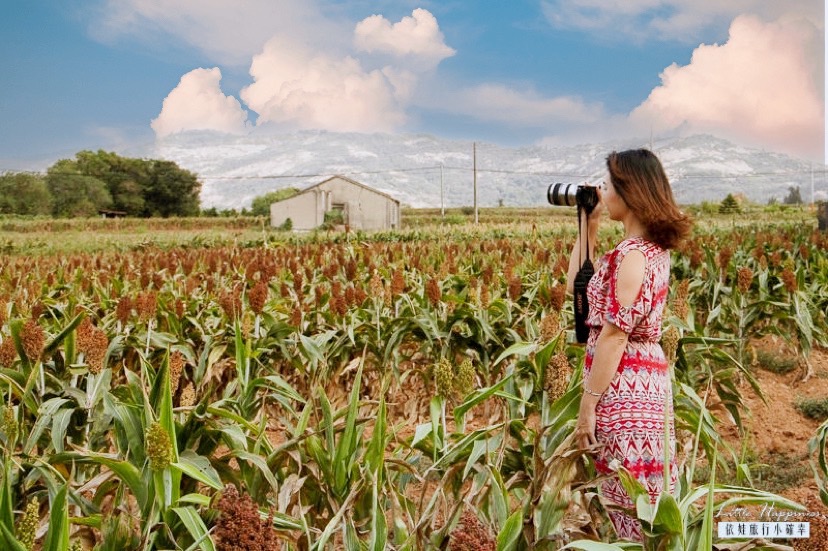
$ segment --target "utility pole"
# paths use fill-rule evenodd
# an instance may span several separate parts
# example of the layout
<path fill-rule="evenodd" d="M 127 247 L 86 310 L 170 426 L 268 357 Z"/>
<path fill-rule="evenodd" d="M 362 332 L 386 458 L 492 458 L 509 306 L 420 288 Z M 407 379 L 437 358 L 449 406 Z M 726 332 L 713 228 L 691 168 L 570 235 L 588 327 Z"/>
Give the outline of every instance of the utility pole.
<path fill-rule="evenodd" d="M 443 165 L 441 162 L 440 167 L 440 190 L 441 216 L 444 220 L 445 217 L 444 196 L 444 186 L 443 169 Z"/>
<path fill-rule="evenodd" d="M 814 179 L 814 173 L 813 162 L 810 163 L 810 173 L 811 195 L 811 205 L 813 206 L 815 203 Z"/>
<path fill-rule="evenodd" d="M 478 200 L 477 187 L 477 182 L 476 159 L 476 142 L 473 142 L 473 175 L 474 197 L 474 223 L 478 224 L 479 219 L 478 214 L 478 205 L 477 198 Z"/>

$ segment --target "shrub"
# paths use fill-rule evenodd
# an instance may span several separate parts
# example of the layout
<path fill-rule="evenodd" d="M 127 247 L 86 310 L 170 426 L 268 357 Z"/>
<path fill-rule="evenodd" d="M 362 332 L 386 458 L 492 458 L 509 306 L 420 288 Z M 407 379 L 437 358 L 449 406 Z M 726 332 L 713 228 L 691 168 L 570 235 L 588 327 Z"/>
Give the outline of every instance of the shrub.
<path fill-rule="evenodd" d="M 789 373 L 797 368 L 798 364 L 795 358 L 786 356 L 782 356 L 763 350 L 757 350 L 757 362 L 762 369 L 779 374 L 785 374 Z"/>
<path fill-rule="evenodd" d="M 277 227 L 278 230 L 283 231 L 292 231 L 293 227 L 293 223 L 291 218 L 287 218 L 282 224 Z"/>
<path fill-rule="evenodd" d="M 809 418 L 821 421 L 828 419 L 828 398 L 805 398 L 797 401 L 796 406 L 797 410 L 805 416 Z"/>

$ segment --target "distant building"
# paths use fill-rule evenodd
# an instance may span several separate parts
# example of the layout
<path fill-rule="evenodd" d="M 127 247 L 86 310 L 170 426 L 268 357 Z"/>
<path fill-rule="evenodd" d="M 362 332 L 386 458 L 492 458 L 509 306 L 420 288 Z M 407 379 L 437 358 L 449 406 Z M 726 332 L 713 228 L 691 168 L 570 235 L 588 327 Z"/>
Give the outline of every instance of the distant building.
<path fill-rule="evenodd" d="M 343 176 L 335 176 L 309 187 L 290 198 L 271 204 L 270 209 L 272 227 L 280 227 L 290 218 L 293 230 L 310 230 L 321 226 L 327 219 L 354 229 L 374 230 L 399 228 L 400 224 L 400 201 L 385 193 Z"/>
<path fill-rule="evenodd" d="M 110 210 L 106 209 L 98 209 L 99 216 L 100 214 L 102 218 L 122 218 L 127 216 L 127 212 L 123 211 Z"/>

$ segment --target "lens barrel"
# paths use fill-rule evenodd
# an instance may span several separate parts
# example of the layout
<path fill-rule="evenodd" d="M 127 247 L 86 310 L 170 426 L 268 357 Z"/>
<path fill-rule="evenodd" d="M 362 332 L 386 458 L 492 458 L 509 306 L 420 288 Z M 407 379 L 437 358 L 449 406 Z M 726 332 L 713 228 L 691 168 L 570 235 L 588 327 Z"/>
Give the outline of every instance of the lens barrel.
<path fill-rule="evenodd" d="M 555 183 L 549 186 L 547 193 L 548 202 L 553 205 L 560 206 L 576 206 L 577 202 L 577 192 L 580 185 L 576 184 Z"/>

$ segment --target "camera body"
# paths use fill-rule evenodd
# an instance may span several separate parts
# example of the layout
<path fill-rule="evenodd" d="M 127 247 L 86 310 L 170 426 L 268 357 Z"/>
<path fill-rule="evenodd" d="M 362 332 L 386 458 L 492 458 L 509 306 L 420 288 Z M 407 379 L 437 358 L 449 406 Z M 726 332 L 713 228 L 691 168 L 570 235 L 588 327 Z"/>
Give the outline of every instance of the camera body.
<path fill-rule="evenodd" d="M 576 206 L 583 209 L 587 214 L 591 213 L 597 205 L 599 200 L 597 189 L 593 186 L 581 184 L 574 184 L 556 183 L 550 185 L 547 192 L 547 199 L 550 204 L 560 206 Z"/>

